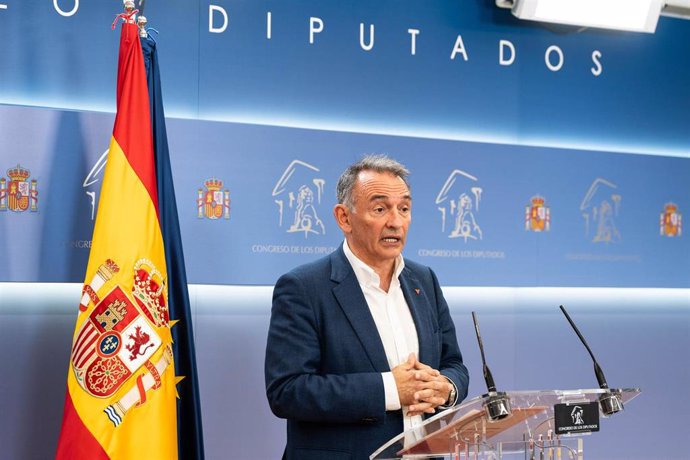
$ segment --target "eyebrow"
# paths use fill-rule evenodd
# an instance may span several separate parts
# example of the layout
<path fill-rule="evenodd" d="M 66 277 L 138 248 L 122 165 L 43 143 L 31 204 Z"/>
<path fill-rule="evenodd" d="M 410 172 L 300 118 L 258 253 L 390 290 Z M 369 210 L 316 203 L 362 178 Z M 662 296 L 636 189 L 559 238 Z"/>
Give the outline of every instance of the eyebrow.
<path fill-rule="evenodd" d="M 382 195 L 374 195 L 370 197 L 369 202 L 372 202 L 382 200 L 386 200 L 390 198 L 390 196 L 381 194 Z M 405 195 L 401 198 L 411 201 L 412 201 L 412 197 L 409 193 Z"/>

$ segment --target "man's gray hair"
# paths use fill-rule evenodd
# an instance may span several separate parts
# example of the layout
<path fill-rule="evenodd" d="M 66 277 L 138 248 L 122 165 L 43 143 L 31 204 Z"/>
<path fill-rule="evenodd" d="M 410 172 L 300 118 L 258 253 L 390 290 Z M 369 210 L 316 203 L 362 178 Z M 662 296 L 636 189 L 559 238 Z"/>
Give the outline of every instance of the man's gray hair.
<path fill-rule="evenodd" d="M 353 196 L 353 192 L 357 178 L 360 172 L 365 171 L 373 171 L 379 173 L 388 173 L 401 178 L 408 188 L 410 188 L 407 178 L 409 171 L 405 166 L 383 154 L 367 155 L 357 162 L 351 165 L 343 172 L 338 181 L 336 191 L 338 203 L 346 206 L 347 208 L 352 209 L 354 204 Z"/>

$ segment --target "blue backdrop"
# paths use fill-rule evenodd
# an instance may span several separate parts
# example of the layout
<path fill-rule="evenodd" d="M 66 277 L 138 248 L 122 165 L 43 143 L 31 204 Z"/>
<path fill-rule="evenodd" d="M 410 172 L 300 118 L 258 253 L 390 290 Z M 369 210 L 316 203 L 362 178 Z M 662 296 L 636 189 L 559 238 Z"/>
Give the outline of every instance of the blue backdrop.
<path fill-rule="evenodd" d="M 444 283 L 452 285 L 663 287 L 688 287 L 689 246 L 682 234 L 682 213 L 690 202 L 690 160 L 684 158 L 430 139 L 192 120 L 170 120 L 170 143 L 174 156 L 175 176 L 190 282 L 211 284 L 269 284 L 291 267 L 332 251 L 343 238 L 331 215 L 335 199 L 334 188 L 340 171 L 366 152 L 386 152 L 406 164 L 413 173 L 410 180 L 413 189 L 414 223 L 405 254 L 434 266 Z M 0 106 L 0 119 L 5 127 L 0 143 L 5 146 L 6 184 L 12 184 L 11 172 L 20 164 L 29 176 L 23 183 L 36 180 L 35 195 L 28 196 L 27 209 L 12 209 L 9 198 L 0 210 L 8 244 L 7 263 L 0 266 L 0 281 L 82 281 L 100 183 L 103 149 L 111 124 L 111 115 Z"/>

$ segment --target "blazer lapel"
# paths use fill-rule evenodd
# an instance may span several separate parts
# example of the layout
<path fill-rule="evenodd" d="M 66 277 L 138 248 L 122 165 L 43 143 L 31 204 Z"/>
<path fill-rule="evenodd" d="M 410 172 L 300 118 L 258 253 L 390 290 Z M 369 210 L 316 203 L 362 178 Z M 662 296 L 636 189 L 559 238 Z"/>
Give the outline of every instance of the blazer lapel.
<path fill-rule="evenodd" d="M 429 302 L 422 286 L 414 275 L 408 268 L 404 268 L 399 278 L 402 290 L 413 318 L 417 332 L 419 347 L 419 353 L 418 358 L 422 363 L 431 365 L 434 361 L 433 343 L 434 344 L 433 331 L 428 312 L 429 306 Z"/>
<path fill-rule="evenodd" d="M 332 266 L 331 279 L 338 283 L 332 290 L 340 306 L 360 341 L 375 370 L 381 372 L 385 372 L 390 370 L 383 345 L 375 323 L 353 270 L 341 247 L 331 255 Z"/>

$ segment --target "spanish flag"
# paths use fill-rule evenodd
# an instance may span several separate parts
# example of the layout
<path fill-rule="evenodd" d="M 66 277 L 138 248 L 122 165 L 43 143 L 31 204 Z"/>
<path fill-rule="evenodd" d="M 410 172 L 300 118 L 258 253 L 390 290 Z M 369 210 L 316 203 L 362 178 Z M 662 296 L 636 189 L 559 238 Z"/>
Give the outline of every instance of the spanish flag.
<path fill-rule="evenodd" d="M 176 377 L 171 315 L 168 302 L 169 283 L 164 242 L 160 223 L 159 197 L 147 78 L 138 29 L 131 14 L 122 25 L 117 80 L 117 112 L 101 192 L 84 286 L 73 338 L 62 427 L 56 459 L 178 459 L 177 382 L 183 377 Z"/>

